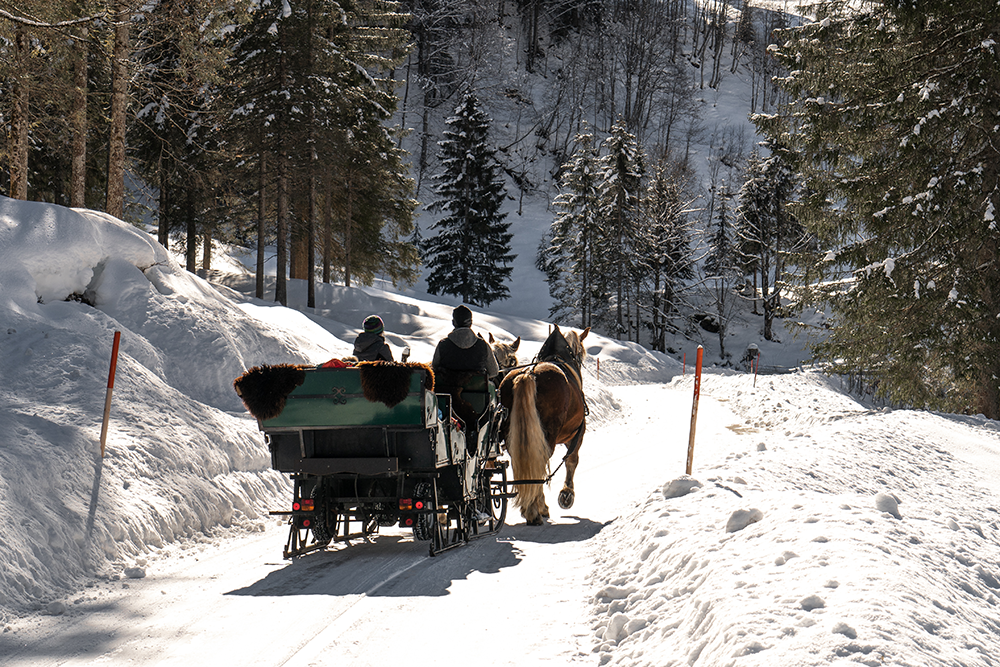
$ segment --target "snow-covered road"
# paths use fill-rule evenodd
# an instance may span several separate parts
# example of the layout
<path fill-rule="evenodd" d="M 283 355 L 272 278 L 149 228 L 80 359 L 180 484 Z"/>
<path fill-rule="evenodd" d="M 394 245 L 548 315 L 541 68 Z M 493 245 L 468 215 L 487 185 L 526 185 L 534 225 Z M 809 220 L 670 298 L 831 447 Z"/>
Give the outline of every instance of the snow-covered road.
<path fill-rule="evenodd" d="M 578 499 L 575 508 L 562 512 L 553 501 L 561 471 L 548 492 L 554 519 L 544 527 L 527 527 L 512 506 L 501 535 L 482 539 L 434 558 L 427 557 L 427 543 L 415 543 L 407 533 L 390 528 L 371 542 L 360 541 L 285 562 L 280 556 L 287 529 L 275 519 L 261 532 L 190 543 L 146 563 L 146 578 L 99 582 L 71 600 L 65 616 L 40 615 L 20 621 L 13 632 L 0 635 L 0 654 L 8 667 L 43 667 L 86 664 L 267 666 L 429 664 L 436 656 L 467 656 L 477 664 L 503 665 L 595 663 L 591 624 L 593 539 L 601 529 L 669 479 L 683 473 L 691 408 L 690 383 L 681 387 L 622 386 L 608 389 L 620 406 L 616 416 L 587 433 L 577 476 Z M 728 428 L 736 419 L 717 401 L 702 399 L 698 440 L 710 450 L 737 436 Z"/>

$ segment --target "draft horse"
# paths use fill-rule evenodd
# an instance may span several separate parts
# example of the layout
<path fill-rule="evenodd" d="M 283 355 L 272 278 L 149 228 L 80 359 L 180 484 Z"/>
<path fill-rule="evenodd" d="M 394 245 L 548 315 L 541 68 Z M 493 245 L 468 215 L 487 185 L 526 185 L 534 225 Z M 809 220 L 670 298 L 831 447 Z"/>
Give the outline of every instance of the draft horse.
<path fill-rule="evenodd" d="M 502 343 L 495 339 L 491 332 L 488 337 L 488 341 L 497 362 L 502 375 L 506 370 L 518 366 L 518 361 L 516 355 L 520 342 L 520 337 L 516 338 L 512 343 Z"/>
<path fill-rule="evenodd" d="M 500 399 L 508 414 L 501 428 L 511 460 L 516 495 L 515 503 L 528 525 L 541 525 L 549 515 L 549 509 L 545 501 L 543 483 L 548 481 L 549 462 L 557 444 L 565 444 L 568 452 L 564 458 L 566 473 L 564 485 L 558 496 L 559 506 L 564 509 L 572 507 L 575 499 L 574 476 L 579 460 L 579 451 L 584 435 L 587 410 L 582 384 L 582 367 L 586 353 L 582 343 L 590 331 L 589 327 L 578 335 L 574 330 L 565 335 L 557 325 L 541 347 L 535 363 L 514 369 L 507 373 L 500 385 Z"/>

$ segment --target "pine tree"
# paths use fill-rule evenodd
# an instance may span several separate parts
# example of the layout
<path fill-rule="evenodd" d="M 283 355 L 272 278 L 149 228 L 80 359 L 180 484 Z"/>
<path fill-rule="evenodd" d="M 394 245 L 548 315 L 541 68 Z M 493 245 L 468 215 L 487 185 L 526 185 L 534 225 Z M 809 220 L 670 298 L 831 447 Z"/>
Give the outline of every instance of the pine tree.
<path fill-rule="evenodd" d="M 642 181 L 645 175 L 644 157 L 635 136 L 627 130 L 624 121 L 620 120 L 612 128 L 611 133 L 604 142 L 604 153 L 600 161 L 600 218 L 602 226 L 596 241 L 600 251 L 596 256 L 593 273 L 595 289 L 603 298 L 606 308 L 603 312 L 594 311 L 595 320 L 619 337 L 631 338 L 635 331 L 628 315 L 634 278 L 640 270 L 637 264 L 636 245 L 641 216 Z"/>
<path fill-rule="evenodd" d="M 397 108 L 396 83 L 389 74 L 401 63 L 409 43 L 409 34 L 402 28 L 409 16 L 398 11 L 398 3 L 380 0 L 344 4 L 348 19 L 337 26 L 333 42 L 339 47 L 317 64 L 319 84 L 314 86 L 314 96 L 323 101 L 315 106 L 320 163 L 328 163 L 338 187 L 327 195 L 332 201 L 335 223 L 332 232 L 341 246 L 339 258 L 346 286 L 355 281 L 368 286 L 378 274 L 396 283 L 410 284 L 416 280 L 419 257 L 411 238 L 414 231 L 414 211 L 418 203 L 412 199 L 414 184 L 407 174 L 406 158 L 397 141 L 400 129 L 388 125 Z M 332 91 L 337 91 L 332 100 L 328 97 Z"/>
<path fill-rule="evenodd" d="M 159 240 L 166 248 L 171 231 L 182 232 L 186 238 L 186 263 L 188 271 L 196 271 L 198 238 L 209 251 L 220 214 L 217 199 L 222 187 L 220 172 L 223 159 L 219 143 L 219 124 L 220 76 L 228 53 L 223 42 L 222 28 L 230 25 L 232 19 L 217 2 L 203 2 L 194 7 L 179 0 L 165 0 L 152 7 L 134 33 L 133 49 L 137 72 L 133 85 L 137 118 L 129 134 L 135 170 L 158 191 Z"/>
<path fill-rule="evenodd" d="M 508 282 L 513 269 L 510 264 L 516 256 L 511 253 L 512 234 L 501 210 L 505 192 L 500 166 L 496 159 L 494 150 L 488 143 L 489 121 L 473 93 L 466 93 L 448 123 L 450 129 L 445 131 L 439 156 L 444 171 L 435 177 L 438 183 L 434 190 L 439 198 L 427 208 L 431 211 L 445 211 L 446 215 L 431 226 L 438 233 L 427 240 L 428 290 L 433 294 L 452 294 L 473 305 L 486 305 L 509 296 Z"/>
<path fill-rule="evenodd" d="M 764 158 L 755 150 L 747 161 L 746 180 L 740 191 L 737 212 L 739 234 L 738 247 L 745 267 L 755 271 L 759 276 L 764 322 L 763 335 L 766 340 L 775 340 L 773 332 L 773 320 L 779 308 L 784 275 L 785 258 L 788 252 L 798 247 L 803 238 L 802 228 L 786 209 L 792 198 L 794 187 L 793 173 L 782 151 L 776 151 Z"/>
<path fill-rule="evenodd" d="M 289 34 L 291 27 L 283 0 L 262 0 L 252 7 L 247 18 L 232 35 L 230 106 L 231 110 L 226 125 L 227 136 L 234 148 L 242 149 L 245 156 L 237 165 L 246 171 L 247 181 L 258 183 L 257 200 L 266 198 L 268 184 L 274 186 L 273 204 L 263 206 L 266 212 L 274 208 L 276 257 L 275 301 L 287 305 L 287 284 L 289 213 L 290 147 L 292 143 L 293 109 L 290 97 L 297 89 L 292 83 L 292 40 Z"/>
<path fill-rule="evenodd" d="M 665 352 L 667 331 L 676 329 L 670 321 L 677 316 L 685 283 L 694 276 L 694 264 L 691 249 L 691 223 L 686 214 L 683 196 L 682 170 L 663 159 L 653 168 L 644 203 L 645 220 L 637 248 L 640 264 L 644 269 L 644 283 L 647 287 L 643 299 L 645 308 L 650 311 L 649 327 L 653 349 Z"/>
<path fill-rule="evenodd" d="M 413 222 L 412 182 L 407 178 L 404 157 L 395 140 L 395 130 L 386 125 L 396 109 L 395 84 L 388 75 L 405 53 L 406 34 L 402 27 L 407 17 L 397 11 L 397 3 L 375 0 L 347 3 L 318 0 L 290 4 L 277 0 L 263 0 L 252 9 L 249 20 L 234 33 L 231 131 L 233 142 L 241 142 L 248 157 L 241 164 L 250 182 L 260 183 L 256 197 L 263 198 L 273 187 L 278 253 L 276 301 L 285 298 L 285 268 L 291 268 L 291 276 L 307 279 L 312 290 L 315 245 L 322 247 L 323 278 L 330 279 L 334 263 L 347 286 L 356 281 L 369 285 L 379 273 L 396 282 L 412 282 L 416 277 L 417 251 L 409 241 Z"/>
<path fill-rule="evenodd" d="M 834 330 L 816 353 L 839 371 L 863 373 L 877 380 L 879 394 L 898 402 L 931 408 L 981 412 L 992 419 L 1000 416 L 1000 234 L 995 218 L 1000 207 L 1000 147 L 996 140 L 1000 100 L 1000 19 L 993 0 L 936 1 L 917 3 L 890 0 L 859 6 L 848 3 L 828 3 L 816 8 L 818 21 L 787 32 L 787 43 L 774 52 L 791 72 L 782 83 L 792 100 L 774 116 L 758 118 L 761 128 L 796 152 L 810 192 L 798 212 L 826 251 L 816 256 L 813 270 L 823 270 L 823 280 L 813 284 L 815 301 L 832 304 Z"/>
<path fill-rule="evenodd" d="M 728 183 L 723 182 L 710 226 L 709 250 L 703 266 L 711 302 L 714 304 L 716 317 L 719 326 L 718 335 L 720 347 L 720 357 L 725 360 L 729 355 L 724 347 L 730 316 L 736 298 L 734 287 L 742 273 L 736 244 L 734 224 L 730 210 L 730 203 L 734 196 L 730 191 Z"/>
<path fill-rule="evenodd" d="M 599 156 L 592 133 L 585 128 L 576 138 L 576 151 L 567 164 L 561 181 L 562 191 L 553 202 L 560 211 L 539 249 L 539 268 L 547 274 L 550 297 L 554 301 L 549 313 L 557 323 L 576 321 L 581 328 L 592 326 L 595 296 L 592 291 L 591 276 L 595 252 L 594 241 L 598 237 L 599 197 Z"/>

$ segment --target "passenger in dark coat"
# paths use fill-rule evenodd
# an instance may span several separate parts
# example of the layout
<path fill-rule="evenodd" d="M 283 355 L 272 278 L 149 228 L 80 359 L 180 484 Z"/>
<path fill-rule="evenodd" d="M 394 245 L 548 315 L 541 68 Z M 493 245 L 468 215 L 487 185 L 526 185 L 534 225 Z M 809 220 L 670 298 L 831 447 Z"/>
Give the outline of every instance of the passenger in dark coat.
<path fill-rule="evenodd" d="M 354 356 L 360 361 L 394 361 L 392 352 L 384 338 L 384 323 L 378 315 L 371 315 L 364 320 L 363 331 L 357 338 L 354 345 Z"/>
<path fill-rule="evenodd" d="M 491 380 L 500 372 L 496 359 L 488 343 L 472 330 L 472 311 L 462 304 L 453 311 L 453 324 L 455 328 L 448 336 L 440 341 L 435 350 L 432 362 L 432 367 L 436 373 L 441 369 L 457 372 L 485 372 Z"/>

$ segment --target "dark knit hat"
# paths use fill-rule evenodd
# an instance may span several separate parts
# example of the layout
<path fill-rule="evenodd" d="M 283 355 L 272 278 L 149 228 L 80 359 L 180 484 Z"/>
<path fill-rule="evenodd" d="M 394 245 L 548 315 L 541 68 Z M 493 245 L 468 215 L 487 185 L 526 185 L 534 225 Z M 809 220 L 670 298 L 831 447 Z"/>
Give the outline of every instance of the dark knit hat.
<path fill-rule="evenodd" d="M 384 325 L 382 319 L 376 315 L 370 315 L 364 320 L 363 325 L 365 333 L 382 334 L 384 330 Z"/>
<path fill-rule="evenodd" d="M 471 327 L 472 323 L 472 313 L 470 309 L 464 305 L 461 305 L 453 310 L 453 325 L 456 327 Z"/>

